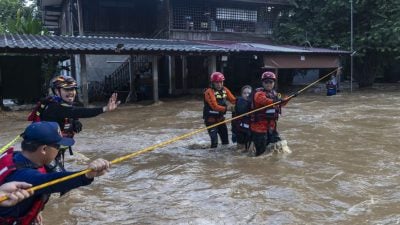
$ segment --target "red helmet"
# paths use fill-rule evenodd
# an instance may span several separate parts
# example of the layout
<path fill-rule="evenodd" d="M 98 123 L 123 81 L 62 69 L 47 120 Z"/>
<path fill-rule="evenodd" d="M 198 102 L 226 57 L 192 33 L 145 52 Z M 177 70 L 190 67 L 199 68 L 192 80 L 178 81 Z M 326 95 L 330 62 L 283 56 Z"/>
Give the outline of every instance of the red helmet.
<path fill-rule="evenodd" d="M 276 81 L 276 75 L 272 72 L 266 71 L 268 72 L 264 72 L 261 77 L 261 79 L 262 81 L 268 79 L 270 79 Z"/>
<path fill-rule="evenodd" d="M 221 82 L 225 80 L 224 75 L 222 73 L 218 72 L 215 72 L 211 74 L 210 78 L 211 82 Z"/>
<path fill-rule="evenodd" d="M 77 89 L 77 83 L 74 78 L 73 78 L 69 76 L 60 75 L 55 77 L 50 81 L 50 86 L 52 89 L 67 88 L 65 89 L 73 88 Z"/>

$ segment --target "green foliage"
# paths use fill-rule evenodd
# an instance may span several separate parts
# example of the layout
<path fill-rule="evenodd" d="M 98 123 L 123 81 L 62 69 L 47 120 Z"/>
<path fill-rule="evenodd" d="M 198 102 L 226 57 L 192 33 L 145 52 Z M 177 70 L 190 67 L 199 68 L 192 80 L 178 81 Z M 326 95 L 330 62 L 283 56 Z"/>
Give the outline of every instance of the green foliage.
<path fill-rule="evenodd" d="M 20 8 L 17 12 L 17 16 L 16 18 L 12 20 L 8 20 L 7 25 L 7 30 L 9 33 L 24 34 L 41 34 L 45 31 L 44 30 L 40 21 L 32 16 L 32 14 L 27 14 L 26 16 L 22 16 L 22 14 Z"/>
<path fill-rule="evenodd" d="M 30 34 L 37 34 L 46 33 L 42 25 L 37 13 L 36 4 L 32 4 L 28 7 L 25 3 L 25 0 L 0 0 L 0 8 L 2 9 L 0 12 L 0 33 L 7 33 Z"/>
<path fill-rule="evenodd" d="M 0 24 L 2 24 L 4 26 L 7 22 L 7 20 L 16 18 L 16 13 L 18 9 L 24 8 L 24 1 L 18 0 L 0 0 Z"/>
<path fill-rule="evenodd" d="M 354 12 L 353 10 L 354 30 L 354 49 L 357 53 L 355 62 L 356 76 L 360 82 L 360 86 L 368 86 L 373 83 L 375 76 L 383 74 L 387 67 L 399 62 L 400 58 L 400 0 L 353 0 Z M 275 38 L 278 42 L 302 45 L 306 42 L 310 42 L 313 47 L 323 47 L 328 48 L 334 45 L 339 45 L 341 49 L 350 50 L 350 2 L 343 0 L 292 0 L 293 4 L 293 8 L 289 11 L 285 12 L 279 19 L 278 25 L 275 32 Z"/>

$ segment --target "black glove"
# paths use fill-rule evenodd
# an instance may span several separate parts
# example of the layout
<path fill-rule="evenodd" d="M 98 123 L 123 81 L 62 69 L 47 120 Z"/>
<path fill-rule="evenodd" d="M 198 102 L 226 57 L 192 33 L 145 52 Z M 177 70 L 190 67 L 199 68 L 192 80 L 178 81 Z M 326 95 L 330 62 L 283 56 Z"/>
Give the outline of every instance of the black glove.
<path fill-rule="evenodd" d="M 273 98 L 273 103 L 281 103 L 282 99 L 280 98 L 275 98 L 274 100 Z"/>
<path fill-rule="evenodd" d="M 72 121 L 72 128 L 73 132 L 78 133 L 82 130 L 82 124 L 79 120 L 75 119 Z"/>
<path fill-rule="evenodd" d="M 282 99 L 281 98 L 282 103 L 286 103 L 291 99 L 287 97 Z"/>
<path fill-rule="evenodd" d="M 291 99 L 288 98 L 277 98 L 279 99 L 275 99 L 273 103 L 274 103 L 282 104 L 287 102 Z"/>

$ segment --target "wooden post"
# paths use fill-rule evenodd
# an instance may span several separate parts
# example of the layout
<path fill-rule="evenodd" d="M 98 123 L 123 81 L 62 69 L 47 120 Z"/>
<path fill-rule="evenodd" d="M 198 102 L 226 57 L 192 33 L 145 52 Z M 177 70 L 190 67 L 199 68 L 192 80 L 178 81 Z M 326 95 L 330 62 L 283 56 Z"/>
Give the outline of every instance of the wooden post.
<path fill-rule="evenodd" d="M 81 89 L 82 101 L 85 106 L 87 106 L 89 102 L 88 91 L 88 82 L 87 78 L 86 61 L 86 56 L 85 54 L 81 54 L 79 55 L 80 61 L 80 81 Z M 82 36 L 84 35 L 83 25 L 82 10 L 82 2 L 81 0 L 77 0 L 78 12 L 78 23 L 79 35 Z"/>
<path fill-rule="evenodd" d="M 214 54 L 213 56 L 209 56 L 208 59 L 208 70 L 209 74 L 214 73 L 212 72 L 216 72 L 217 69 L 216 64 L 216 57 Z"/>
<path fill-rule="evenodd" d="M 336 75 L 337 85 L 337 91 L 340 91 L 340 86 L 342 71 L 342 67 L 339 65 L 337 69 Z"/>
<path fill-rule="evenodd" d="M 153 99 L 156 104 L 159 100 L 158 82 L 158 56 L 153 56 L 152 64 L 153 80 Z"/>
<path fill-rule="evenodd" d="M 187 74 L 188 76 L 187 71 L 187 57 L 185 56 L 181 56 L 182 58 L 182 81 L 183 93 L 187 93 Z"/>
<path fill-rule="evenodd" d="M 69 21 L 69 32 L 66 33 L 68 33 L 72 36 L 74 36 L 74 30 L 73 9 L 73 4 L 72 0 L 69 0 L 68 4 L 69 18 L 68 23 Z"/>
<path fill-rule="evenodd" d="M 126 102 L 136 102 L 137 100 L 137 92 L 135 84 L 135 80 L 139 78 L 136 77 L 134 62 L 133 61 L 133 55 L 130 55 L 128 59 L 129 61 L 129 66 L 130 84 L 130 88 L 128 96 L 126 99 Z"/>
<path fill-rule="evenodd" d="M 175 56 L 168 56 L 169 62 L 169 94 L 172 95 L 175 93 L 175 82 L 176 78 L 175 73 Z"/>
<path fill-rule="evenodd" d="M 78 25 L 79 35 L 82 36 L 84 35 L 83 25 L 82 10 L 82 2 L 81 0 L 77 0 L 77 4 L 78 18 Z"/>
<path fill-rule="evenodd" d="M 71 62 L 70 67 L 71 75 L 75 80 L 77 79 L 76 72 L 76 64 L 74 55 L 72 55 L 74 54 L 70 55 L 70 60 Z"/>
<path fill-rule="evenodd" d="M 88 91 L 88 82 L 87 78 L 86 61 L 86 57 L 84 54 L 80 54 L 80 70 L 81 74 L 80 79 L 81 77 L 80 83 L 81 87 L 82 101 L 84 105 L 85 106 L 87 106 L 89 104 Z"/>
<path fill-rule="evenodd" d="M 279 72 L 278 68 L 275 68 L 275 73 L 277 80 L 276 78 L 275 86 L 275 90 L 278 90 L 278 70 Z"/>

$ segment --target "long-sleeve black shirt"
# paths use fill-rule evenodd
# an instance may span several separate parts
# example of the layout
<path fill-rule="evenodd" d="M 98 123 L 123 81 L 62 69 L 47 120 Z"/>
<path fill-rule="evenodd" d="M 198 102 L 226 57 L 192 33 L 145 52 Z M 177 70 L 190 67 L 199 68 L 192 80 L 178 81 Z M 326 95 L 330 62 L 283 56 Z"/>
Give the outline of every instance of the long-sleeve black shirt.
<path fill-rule="evenodd" d="M 87 118 L 94 117 L 102 113 L 103 113 L 103 108 L 99 107 L 94 108 L 90 108 L 70 106 L 58 103 L 49 103 L 43 111 L 40 116 L 41 121 L 48 121 L 57 122 L 60 126 L 62 130 L 64 129 L 64 125 L 65 121 L 66 118 L 70 119 L 71 117 L 72 119 Z"/>

